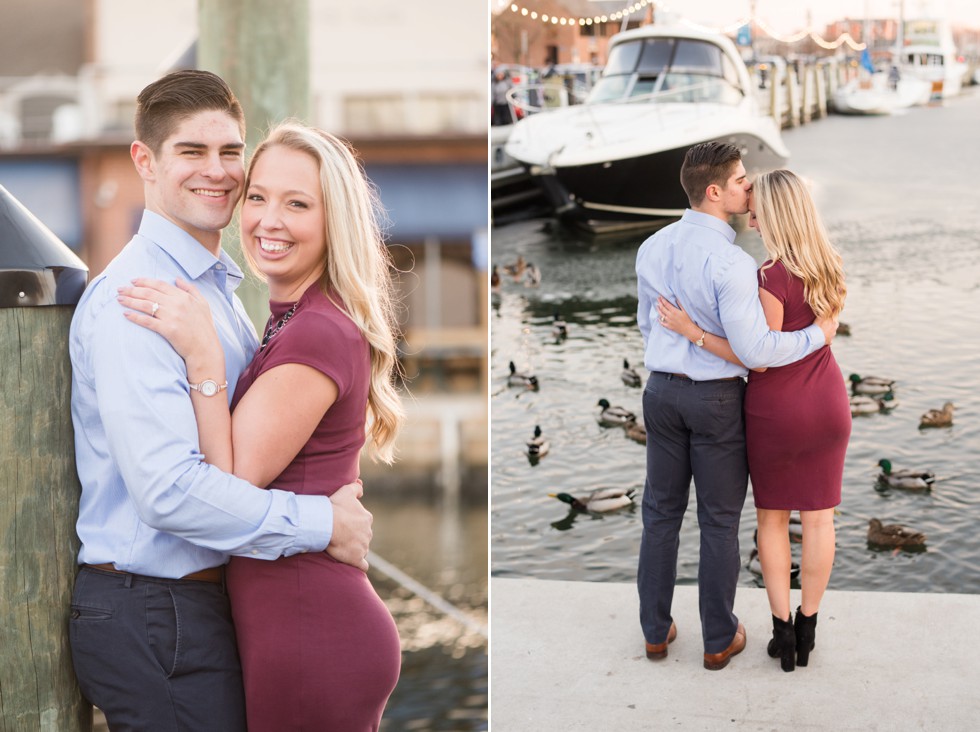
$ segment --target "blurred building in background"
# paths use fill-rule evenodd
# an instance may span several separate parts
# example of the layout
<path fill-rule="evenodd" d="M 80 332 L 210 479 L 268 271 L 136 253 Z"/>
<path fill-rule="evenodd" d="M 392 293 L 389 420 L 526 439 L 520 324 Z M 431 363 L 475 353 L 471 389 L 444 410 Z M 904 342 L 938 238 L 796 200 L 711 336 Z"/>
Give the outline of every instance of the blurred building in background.
<path fill-rule="evenodd" d="M 409 422 L 399 447 L 398 484 L 413 478 L 418 484 L 486 490 L 487 440 L 486 332 L 488 69 L 485 45 L 458 31 L 459 27 L 486 27 L 486 8 L 478 3 L 429 0 L 422 4 L 382 0 L 369 4 L 310 0 L 311 122 L 351 141 L 362 157 L 368 175 L 378 187 L 390 220 L 389 239 L 404 302 L 402 355 L 407 377 Z M 196 65 L 198 0 L 33 0 L 29 3 L 0 0 L 0 182 L 87 262 L 94 277 L 133 235 L 142 212 L 142 186 L 129 157 L 136 94 L 149 82 L 170 70 Z M 365 460 L 365 479 L 383 486 L 387 473 Z"/>

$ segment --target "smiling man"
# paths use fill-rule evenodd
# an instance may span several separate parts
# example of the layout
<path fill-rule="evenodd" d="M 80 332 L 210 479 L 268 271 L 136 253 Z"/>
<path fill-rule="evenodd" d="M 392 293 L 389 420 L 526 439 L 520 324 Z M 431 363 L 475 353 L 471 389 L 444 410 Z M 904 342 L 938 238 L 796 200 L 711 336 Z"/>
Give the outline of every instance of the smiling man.
<path fill-rule="evenodd" d="M 220 247 L 221 232 L 231 218 L 243 190 L 244 115 L 237 99 L 222 79 L 209 72 L 190 70 L 167 74 L 139 94 L 131 156 L 143 182 L 146 207 L 137 235 L 89 286 L 80 301 L 71 325 L 70 350 L 73 369 L 72 409 L 81 492 L 77 532 L 81 542 L 79 571 L 72 600 L 70 638 L 75 669 L 83 695 L 105 712 L 110 729 L 242 731 L 246 729 L 240 666 L 222 572 L 230 554 L 269 559 L 325 550 L 339 560 L 361 567 L 371 538 L 371 515 L 359 504 L 359 485 L 346 485 L 330 498 L 257 488 L 204 462 L 189 393 L 193 389 L 211 398 L 229 398 L 259 343 L 235 291 L 244 275 Z M 126 320 L 116 294 L 138 276 L 173 281 L 178 277 L 193 283 L 208 301 L 224 352 L 224 372 L 190 384 L 184 362 L 163 337 Z"/>

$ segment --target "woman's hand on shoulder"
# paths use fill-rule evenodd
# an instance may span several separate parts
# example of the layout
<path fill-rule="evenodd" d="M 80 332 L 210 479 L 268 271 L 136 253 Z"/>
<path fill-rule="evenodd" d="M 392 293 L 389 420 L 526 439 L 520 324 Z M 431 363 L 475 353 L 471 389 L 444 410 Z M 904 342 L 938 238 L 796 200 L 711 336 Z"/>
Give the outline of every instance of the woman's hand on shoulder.
<path fill-rule="evenodd" d="M 223 354 L 207 300 L 194 286 L 177 277 L 176 286 L 160 280 L 146 278 L 135 278 L 131 287 L 119 287 L 117 300 L 125 307 L 124 315 L 128 320 L 164 336 L 189 366 L 193 360 L 211 360 L 219 353 Z"/>

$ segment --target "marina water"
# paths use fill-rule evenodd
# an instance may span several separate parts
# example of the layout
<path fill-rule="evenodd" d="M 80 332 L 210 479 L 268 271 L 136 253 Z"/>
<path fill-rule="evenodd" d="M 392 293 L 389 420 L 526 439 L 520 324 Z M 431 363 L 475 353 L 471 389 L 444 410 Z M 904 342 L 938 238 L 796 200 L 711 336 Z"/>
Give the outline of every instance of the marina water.
<path fill-rule="evenodd" d="M 371 581 L 395 618 L 403 648 L 401 676 L 382 718 L 381 731 L 412 730 L 476 731 L 488 729 L 487 638 L 437 609 L 374 568 L 368 573 Z M 364 502 L 374 516 L 372 551 L 449 603 L 480 626 L 487 626 L 487 511 L 484 488 L 464 485 L 459 500 L 440 499 L 438 487 L 409 497 L 395 487 L 374 491 Z"/>
<path fill-rule="evenodd" d="M 896 379 L 897 408 L 889 413 L 855 417 L 845 467 L 831 589 L 965 593 L 980 593 L 980 373 L 980 208 L 976 181 L 980 169 L 980 89 L 968 86 L 960 97 L 884 117 L 830 117 L 783 133 L 792 155 L 787 166 L 808 179 L 832 239 L 843 255 L 848 280 L 848 301 L 841 317 L 853 335 L 836 337 L 832 348 L 846 378 L 851 373 Z M 642 415 L 641 389 L 624 386 L 619 377 L 626 357 L 646 381 L 642 339 L 636 325 L 635 254 L 647 233 L 599 239 L 569 232 L 543 219 L 492 229 L 491 258 L 501 266 L 522 256 L 541 270 L 542 282 L 529 288 L 504 276 L 499 294 L 493 295 L 491 315 L 491 571 L 494 576 L 595 581 L 634 581 L 641 531 L 640 502 L 645 474 L 645 447 L 626 438 L 623 430 L 597 424 L 600 397 Z M 600 517 L 574 513 L 547 494 L 562 491 L 577 495 L 614 485 L 637 490 L 636 507 Z M 925 551 L 878 551 L 868 546 L 866 535 L 870 517 L 907 525 L 927 535 Z M 876 485 L 880 458 L 889 458 L 896 468 L 928 468 L 940 477 L 930 493 L 908 493 Z M 698 536 L 694 488 L 681 535 L 678 583 L 697 584 Z M 747 568 L 756 522 L 750 487 L 740 528 L 743 586 L 763 585 Z M 957 406 L 952 428 L 918 429 L 919 415 L 950 400 Z M 536 424 L 551 441 L 551 452 L 534 465 L 522 451 Z M 508 361 L 538 377 L 539 392 L 507 386 Z M 766 256 L 760 238 L 740 220 L 738 242 L 760 263 Z M 555 311 L 569 323 L 567 340 L 551 336 Z"/>

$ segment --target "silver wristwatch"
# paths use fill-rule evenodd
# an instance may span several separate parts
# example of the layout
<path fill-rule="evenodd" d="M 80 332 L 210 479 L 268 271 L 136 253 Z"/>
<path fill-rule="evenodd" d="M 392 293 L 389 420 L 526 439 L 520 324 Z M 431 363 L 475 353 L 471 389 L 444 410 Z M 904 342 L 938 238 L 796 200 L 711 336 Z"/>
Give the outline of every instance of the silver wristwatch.
<path fill-rule="evenodd" d="M 206 379 L 198 384 L 188 383 L 189 387 L 197 391 L 205 397 L 210 397 L 216 395 L 222 390 L 226 389 L 228 385 L 227 381 L 220 385 L 215 381 L 210 379 Z"/>

